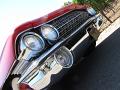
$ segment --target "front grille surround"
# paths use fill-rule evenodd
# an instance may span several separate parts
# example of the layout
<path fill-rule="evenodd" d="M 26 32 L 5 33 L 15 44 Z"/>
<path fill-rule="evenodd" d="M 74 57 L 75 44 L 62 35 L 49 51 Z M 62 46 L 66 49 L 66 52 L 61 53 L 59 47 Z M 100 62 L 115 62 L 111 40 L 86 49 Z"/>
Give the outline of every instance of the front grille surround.
<path fill-rule="evenodd" d="M 74 10 L 70 12 L 65 14 L 64 15 L 53 20 L 45 24 L 48 24 L 54 26 L 58 31 L 60 35 L 59 39 L 62 38 L 64 38 L 73 32 L 79 27 L 81 26 L 79 25 L 81 25 L 87 20 L 91 17 L 87 11 L 83 10 Z"/>

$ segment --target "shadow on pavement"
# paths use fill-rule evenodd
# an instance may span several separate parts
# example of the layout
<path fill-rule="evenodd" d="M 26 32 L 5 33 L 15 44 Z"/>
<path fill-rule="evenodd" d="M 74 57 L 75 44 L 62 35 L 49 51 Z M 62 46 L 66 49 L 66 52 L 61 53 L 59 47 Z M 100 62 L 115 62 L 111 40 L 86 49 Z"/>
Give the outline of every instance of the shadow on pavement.
<path fill-rule="evenodd" d="M 64 80 L 63 80 L 59 83 L 56 84 L 58 85 L 54 85 L 54 87 L 50 90 L 120 90 L 120 28 L 117 30 L 105 40 L 90 54 L 85 61 L 81 62 L 80 66 L 75 68 L 73 72 L 72 70 L 71 72 L 68 77 L 67 75 Z"/>

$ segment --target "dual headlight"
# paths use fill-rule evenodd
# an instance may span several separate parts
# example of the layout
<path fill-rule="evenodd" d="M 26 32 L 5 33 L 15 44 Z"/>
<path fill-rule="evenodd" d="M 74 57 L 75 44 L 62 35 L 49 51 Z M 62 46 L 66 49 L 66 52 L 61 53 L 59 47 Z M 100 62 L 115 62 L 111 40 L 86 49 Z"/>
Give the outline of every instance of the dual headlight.
<path fill-rule="evenodd" d="M 32 32 L 28 32 L 24 34 L 23 34 L 21 42 L 21 50 L 28 48 L 28 49 L 32 51 L 32 54 L 28 54 L 28 56 L 32 57 L 33 56 L 38 52 L 41 52 L 45 47 L 45 43 L 44 39 L 48 40 L 49 41 L 54 41 L 58 39 L 59 38 L 59 34 L 58 30 L 54 27 L 50 25 L 46 24 L 45 24 L 41 26 L 41 31 L 42 37 L 36 33 Z M 68 50 L 66 48 L 62 49 L 64 48 L 60 48 L 58 52 L 57 51 L 55 55 L 57 62 L 64 67 L 68 67 L 72 66 L 67 64 L 73 63 L 68 60 L 71 58 L 68 58 L 73 56 L 71 55 L 70 50 L 68 53 Z"/>
<path fill-rule="evenodd" d="M 22 42 L 23 44 L 21 46 L 22 49 L 25 47 L 29 48 L 30 50 L 37 51 L 42 51 L 45 47 L 45 43 L 44 39 L 48 40 L 49 41 L 56 41 L 59 37 L 59 33 L 57 29 L 51 25 L 47 24 L 45 24 L 41 26 L 41 31 L 42 37 L 39 35 L 35 33 L 31 32 L 25 33 L 22 38 Z"/>
<path fill-rule="evenodd" d="M 16 67 L 13 71 L 12 74 L 23 74 L 23 72 L 25 73 L 24 71 L 27 66 L 29 65 L 29 60 L 30 62 L 31 58 L 36 56 L 36 54 L 37 56 L 39 52 L 43 51 L 44 48 L 45 50 L 45 42 L 43 38 L 44 37 L 42 37 L 39 35 L 33 32 L 27 32 L 23 34 L 21 38 L 20 45 L 21 53 L 20 53 L 18 58 L 16 58 L 20 61 L 19 62 Z M 65 47 L 60 47 L 60 48 L 51 54 L 50 57 L 53 56 L 54 53 L 53 61 L 54 61 L 58 64 L 64 68 L 70 68 L 72 66 L 73 62 L 73 57 L 70 51 Z M 54 67 L 53 63 L 54 64 L 53 62 L 50 66 L 52 67 L 52 66 Z M 50 60 L 47 60 L 49 59 L 45 60 L 45 62 Z M 49 28 L 48 26 L 47 28 Z M 38 63 L 40 63 L 39 61 Z M 54 33 L 54 30 L 53 31 Z M 37 64 L 36 65 L 37 67 Z M 29 71 L 28 72 L 29 74 Z"/>

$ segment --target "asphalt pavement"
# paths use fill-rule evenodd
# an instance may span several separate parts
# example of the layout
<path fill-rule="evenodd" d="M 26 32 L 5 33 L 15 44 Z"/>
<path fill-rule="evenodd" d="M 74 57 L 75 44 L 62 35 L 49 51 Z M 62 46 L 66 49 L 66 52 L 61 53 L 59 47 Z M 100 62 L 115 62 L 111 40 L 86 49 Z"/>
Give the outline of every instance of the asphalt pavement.
<path fill-rule="evenodd" d="M 120 90 L 120 28 L 119 28 L 111 35 L 100 44 L 99 44 L 93 52 L 87 57 L 86 61 L 81 64 L 80 69 L 79 79 L 79 83 L 76 83 L 78 84 L 74 86 L 75 90 Z"/>
<path fill-rule="evenodd" d="M 89 57 L 87 57 L 86 61 L 81 64 L 80 69 L 80 73 L 82 73 L 78 76 L 80 77 L 79 82 L 80 82 L 79 84 L 75 86 L 76 90 L 120 90 L 120 28 L 118 29 L 111 35 L 100 44 L 97 46 L 95 50 L 91 53 Z"/>
<path fill-rule="evenodd" d="M 55 86 L 57 90 L 90 90 L 120 90 L 120 28 L 116 30 L 113 33 L 97 46 L 95 50 L 82 62 L 81 62 L 80 66 L 73 70 L 76 70 L 71 72 L 73 73 L 69 76 L 71 77 L 66 77 L 66 80 L 61 83 L 57 83 L 59 84 Z M 55 90 L 55 88 L 53 89 Z"/>

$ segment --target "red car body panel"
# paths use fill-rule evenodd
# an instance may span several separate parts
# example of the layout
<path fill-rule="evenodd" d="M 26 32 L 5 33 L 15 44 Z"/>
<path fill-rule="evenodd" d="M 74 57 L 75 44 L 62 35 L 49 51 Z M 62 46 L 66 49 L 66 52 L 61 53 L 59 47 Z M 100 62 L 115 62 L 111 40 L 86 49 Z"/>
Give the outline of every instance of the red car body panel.
<path fill-rule="evenodd" d="M 13 46 L 13 40 L 12 36 L 9 36 L 7 41 L 4 47 L 4 50 L 2 54 L 0 60 L 1 58 L 0 63 L 0 88 L 2 86 L 6 79 L 8 74 L 10 71 L 10 69 L 15 59 L 15 56 Z"/>
<path fill-rule="evenodd" d="M 9 36 L 3 51 L 0 60 L 1 58 L 0 63 L 0 88 L 1 88 L 5 81 L 8 75 L 13 64 L 15 60 L 15 41 L 18 34 L 27 29 L 37 26 L 46 22 L 52 19 L 65 13 L 75 9 L 85 9 L 89 6 L 84 5 L 72 4 L 67 6 L 52 12 L 44 16 L 39 18 L 25 23 L 16 28 L 13 34 L 14 35 Z M 21 87 L 21 90 L 26 90 L 25 88 L 27 87 Z"/>

